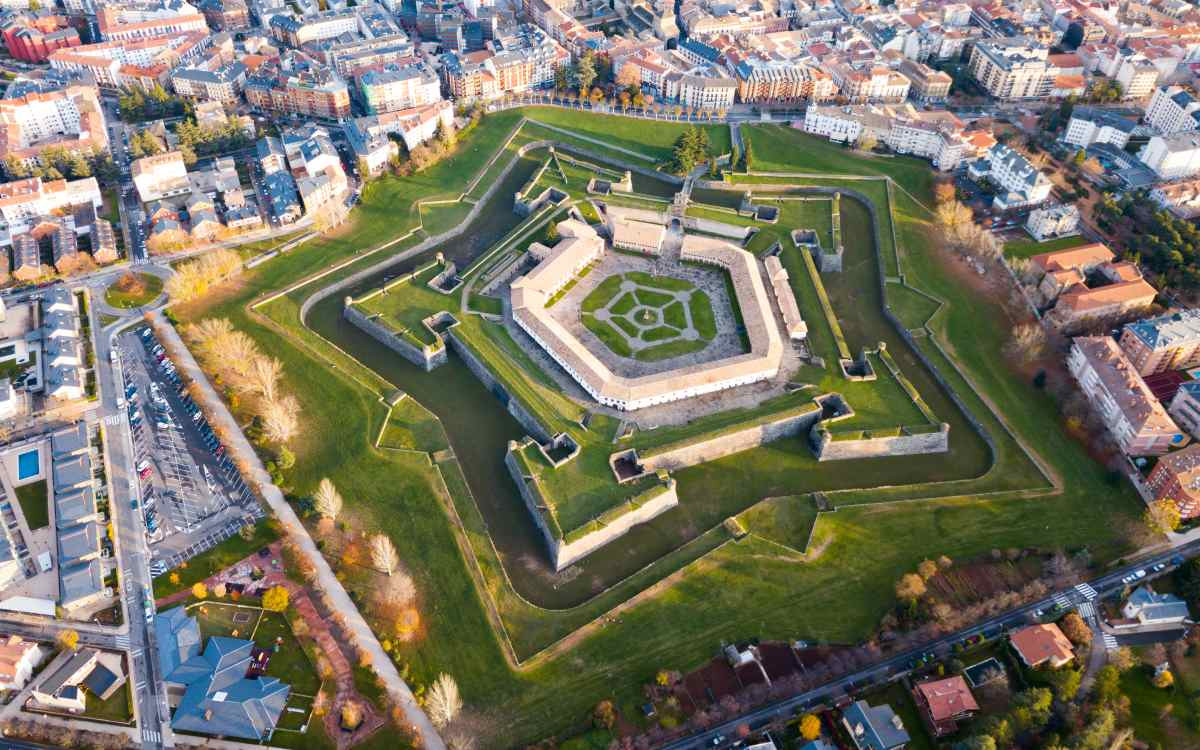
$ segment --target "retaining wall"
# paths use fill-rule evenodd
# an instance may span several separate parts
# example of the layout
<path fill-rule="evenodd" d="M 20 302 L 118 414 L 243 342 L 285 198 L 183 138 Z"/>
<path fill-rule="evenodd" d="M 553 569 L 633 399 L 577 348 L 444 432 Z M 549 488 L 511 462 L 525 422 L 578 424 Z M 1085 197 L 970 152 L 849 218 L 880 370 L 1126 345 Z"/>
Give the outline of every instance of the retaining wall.
<path fill-rule="evenodd" d="M 352 305 L 348 297 L 342 313 L 348 321 L 390 349 L 417 366 L 429 371 L 445 363 L 447 358 L 447 351 L 444 345 L 438 348 L 429 346 L 419 347 L 405 340 L 385 326 L 372 319 Z"/>
<path fill-rule="evenodd" d="M 811 439 L 813 449 L 818 461 L 823 461 L 894 456 L 915 455 L 947 452 L 949 448 L 948 442 L 949 424 L 942 423 L 941 428 L 933 432 L 887 437 L 839 440 L 835 440 L 830 432 L 818 428 L 814 429 Z"/>
<path fill-rule="evenodd" d="M 467 345 L 458 339 L 457 334 L 452 330 L 445 337 L 449 344 L 478 379 L 504 404 L 506 409 L 532 437 L 542 443 L 549 443 L 554 437 L 541 422 L 525 409 L 518 399 L 514 398 Z"/>
<path fill-rule="evenodd" d="M 723 223 L 712 220 L 685 216 L 682 222 L 685 228 L 729 238 L 744 241 L 751 232 L 752 228 Z"/>
<path fill-rule="evenodd" d="M 520 445 L 514 441 L 509 443 L 505 458 L 505 464 L 546 544 L 555 572 L 561 571 L 589 554 L 621 537 L 636 525 L 650 521 L 664 512 L 678 505 L 677 485 L 673 479 L 663 493 L 639 507 L 620 516 L 602 528 L 587 534 L 567 544 L 548 527 L 538 499 L 530 489 L 513 452 Z"/>
<path fill-rule="evenodd" d="M 804 433 L 811 429 L 821 417 L 821 408 L 815 405 L 810 412 L 789 415 L 772 421 L 652 455 L 640 460 L 645 471 L 652 472 L 662 469 L 672 471 L 718 459 L 729 455 L 761 446 L 776 440 Z"/>

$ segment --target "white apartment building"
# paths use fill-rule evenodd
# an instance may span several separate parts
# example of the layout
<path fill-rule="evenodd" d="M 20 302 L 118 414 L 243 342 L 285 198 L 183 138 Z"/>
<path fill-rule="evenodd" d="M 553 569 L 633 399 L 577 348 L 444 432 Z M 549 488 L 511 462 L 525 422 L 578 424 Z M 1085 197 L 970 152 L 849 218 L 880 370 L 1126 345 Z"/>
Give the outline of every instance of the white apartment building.
<path fill-rule="evenodd" d="M 368 114 L 378 114 L 428 105 L 441 100 L 441 83 L 437 75 L 429 66 L 422 63 L 403 65 L 389 65 L 367 71 L 358 77 L 358 86 Z"/>
<path fill-rule="evenodd" d="M 0 184 L 0 245 L 10 245 L 12 236 L 29 231 L 35 219 L 75 207 L 91 204 L 98 214 L 102 205 L 102 195 L 96 178 L 92 177 L 73 181 L 59 180 L 44 182 L 41 178 L 34 177 Z"/>
<path fill-rule="evenodd" d="M 806 132 L 825 137 L 837 142 L 854 143 L 866 132 L 897 153 L 910 154 L 928 159 L 939 169 L 952 170 L 973 153 L 973 148 L 963 134 L 963 123 L 948 113 L 918 111 L 910 105 L 898 106 L 823 106 L 811 105 L 807 108 L 803 127 Z"/>
<path fill-rule="evenodd" d="M 1025 226 L 1026 230 L 1036 239 L 1040 242 L 1050 238 L 1073 235 L 1077 232 L 1079 221 L 1079 214 L 1077 206 L 1066 204 L 1035 209 L 1030 213 Z"/>
<path fill-rule="evenodd" d="M 1159 69 L 1142 55 L 1134 55 L 1124 58 L 1117 71 L 1115 78 L 1122 88 L 1122 97 L 1127 100 L 1140 99 L 1150 94 L 1157 84 L 1160 74 Z"/>
<path fill-rule="evenodd" d="M 1193 178 L 1157 184 L 1150 193 L 1150 198 L 1179 218 L 1186 219 L 1193 219 L 1200 215 L 1200 179 Z"/>
<path fill-rule="evenodd" d="M 1034 99 L 1048 96 L 1058 72 L 1048 61 L 1048 49 L 1019 39 L 989 39 L 976 41 L 972 46 L 968 63 L 968 71 L 987 92 L 997 99 L 1006 100 Z"/>
<path fill-rule="evenodd" d="M 1169 134 L 1200 129 L 1200 103 L 1187 91 L 1178 86 L 1156 88 L 1145 110 L 1144 122 L 1164 134 Z"/>
<path fill-rule="evenodd" d="M 177 150 L 140 158 L 131 163 L 131 175 L 141 201 L 147 203 L 164 198 L 180 195 L 190 192 L 191 188 L 182 153 Z"/>
<path fill-rule="evenodd" d="M 171 2 L 102 4 L 98 8 L 96 20 L 101 41 L 131 41 L 144 38 L 192 31 L 207 34 L 209 30 L 204 16 L 193 6 L 182 0 L 169 0 Z"/>
<path fill-rule="evenodd" d="M 1119 149 L 1124 148 L 1137 124 L 1133 121 L 1114 114 L 1108 110 L 1090 107 L 1076 106 L 1073 111 L 1062 140 L 1066 143 L 1082 148 L 1098 143 L 1109 144 Z"/>
<path fill-rule="evenodd" d="M 50 66 L 55 69 L 90 73 L 101 87 L 120 88 L 136 85 L 148 87 L 155 83 L 168 83 L 170 68 L 195 61 L 211 46 L 212 36 L 203 32 L 191 31 L 126 41 L 110 41 L 55 50 L 49 57 Z"/>
<path fill-rule="evenodd" d="M 839 143 L 856 143 L 864 130 L 863 118 L 855 112 L 856 108 L 812 105 L 806 109 L 804 124 L 805 132 L 824 137 Z"/>
<path fill-rule="evenodd" d="M 969 164 L 969 175 L 976 180 L 987 178 L 998 188 L 993 203 L 998 210 L 1007 210 L 1040 204 L 1048 198 L 1053 185 L 1046 176 L 1031 165 L 1021 154 L 1002 144 L 997 144 L 991 148 L 983 158 Z"/>
<path fill-rule="evenodd" d="M 1138 158 L 1163 180 L 1173 180 L 1192 176 L 1200 172 L 1200 133 L 1185 131 L 1163 136 L 1155 136 L 1139 151 Z"/>
<path fill-rule="evenodd" d="M 22 96 L 0 99 L 0 154 L 14 157 L 26 163 L 36 162 L 45 146 L 60 146 L 69 152 L 90 154 L 94 150 L 108 150 L 108 138 L 106 125 L 97 90 L 93 86 L 69 85 L 57 90 L 32 91 Z"/>
<path fill-rule="evenodd" d="M 733 105 L 738 86 L 731 77 L 715 75 L 672 74 L 665 77 L 663 93 L 664 97 L 685 106 L 702 109 L 716 109 L 727 108 Z"/>

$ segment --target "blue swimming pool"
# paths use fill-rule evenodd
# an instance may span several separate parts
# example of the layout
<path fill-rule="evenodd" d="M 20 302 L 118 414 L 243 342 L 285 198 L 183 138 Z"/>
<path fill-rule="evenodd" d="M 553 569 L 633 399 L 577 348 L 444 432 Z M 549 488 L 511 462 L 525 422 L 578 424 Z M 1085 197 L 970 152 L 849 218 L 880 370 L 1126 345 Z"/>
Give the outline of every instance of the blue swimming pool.
<path fill-rule="evenodd" d="M 18 455 L 18 480 L 25 480 L 40 475 L 40 459 L 38 450 L 32 450 Z"/>

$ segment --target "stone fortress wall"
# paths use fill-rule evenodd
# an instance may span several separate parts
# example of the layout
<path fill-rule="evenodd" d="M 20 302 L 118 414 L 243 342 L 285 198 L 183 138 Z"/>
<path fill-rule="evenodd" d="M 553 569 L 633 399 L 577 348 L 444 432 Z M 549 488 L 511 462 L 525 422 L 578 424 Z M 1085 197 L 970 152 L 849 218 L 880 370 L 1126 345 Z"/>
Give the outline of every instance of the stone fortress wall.
<path fill-rule="evenodd" d="M 910 428 L 900 427 L 897 435 L 872 436 L 870 431 L 864 431 L 861 438 L 849 439 L 842 437 L 836 439 L 832 433 L 815 425 L 810 435 L 810 443 L 818 461 L 824 461 L 948 452 L 949 424 L 942 423 L 936 426 L 929 426 L 929 432 L 909 432 Z"/>
<path fill-rule="evenodd" d="M 343 314 L 348 321 L 378 341 L 410 362 L 426 371 L 430 371 L 446 362 L 447 353 L 445 345 L 436 347 L 428 345 L 418 346 L 415 342 L 407 340 L 355 307 L 353 298 L 346 297 Z"/>
<path fill-rule="evenodd" d="M 716 460 L 723 457 L 761 446 L 779 439 L 805 434 L 820 420 L 822 413 L 820 406 L 814 404 L 811 410 L 799 413 L 789 413 L 776 419 L 725 434 L 716 435 L 708 439 L 691 442 L 677 447 L 667 446 L 660 452 L 649 452 L 644 456 L 638 456 L 645 472 L 664 470 L 673 471 Z"/>
<path fill-rule="evenodd" d="M 662 492 L 637 508 L 622 514 L 606 525 L 569 542 L 555 534 L 548 524 L 538 499 L 530 487 L 530 482 L 536 482 L 535 478 L 525 477 L 513 452 L 521 445 L 511 441 L 505 459 L 505 464 L 546 544 L 555 571 L 559 572 L 591 553 L 621 537 L 636 525 L 648 522 L 670 509 L 678 505 L 677 484 L 672 478 Z"/>

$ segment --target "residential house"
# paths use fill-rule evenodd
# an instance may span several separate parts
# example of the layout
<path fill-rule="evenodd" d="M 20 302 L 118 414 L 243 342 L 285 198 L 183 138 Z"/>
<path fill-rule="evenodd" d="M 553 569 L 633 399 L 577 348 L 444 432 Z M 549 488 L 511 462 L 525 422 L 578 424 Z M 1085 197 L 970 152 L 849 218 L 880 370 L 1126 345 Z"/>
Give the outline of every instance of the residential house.
<path fill-rule="evenodd" d="M 1088 322 L 1116 319 L 1152 306 L 1158 291 L 1144 280 L 1137 266 L 1127 261 L 1116 261 L 1114 253 L 1101 243 L 1093 244 L 1038 255 L 1031 258 L 1032 267 L 1043 274 L 1038 285 L 1043 304 L 1054 308 L 1047 313 L 1047 321 L 1061 329 L 1069 329 Z"/>
<path fill-rule="evenodd" d="M 164 153 L 143 157 L 133 161 L 130 168 L 132 177 L 140 199 L 145 203 L 185 194 L 191 189 L 182 151 L 170 151 Z"/>
<path fill-rule="evenodd" d="M 1025 225 L 1026 230 L 1039 242 L 1054 238 L 1076 234 L 1079 222 L 1079 215 L 1078 208 L 1072 204 L 1062 204 L 1053 206 L 1042 207 L 1031 211 Z"/>
<path fill-rule="evenodd" d="M 1123 617 L 1142 625 L 1183 625 L 1189 618 L 1188 606 L 1184 600 L 1171 593 L 1157 594 L 1149 584 L 1143 584 L 1132 592 L 1122 609 Z"/>
<path fill-rule="evenodd" d="M 996 144 L 980 159 L 969 163 L 968 172 L 972 179 L 981 180 L 985 178 L 997 188 L 993 203 L 995 209 L 1003 211 L 1037 205 L 1049 198 L 1052 186 L 1048 178 L 1025 159 L 1023 155 L 1003 144 Z"/>
<path fill-rule="evenodd" d="M 935 736 L 940 737 L 957 732 L 959 722 L 967 719 L 979 710 L 979 706 L 971 692 L 964 678 L 956 675 L 951 677 L 918 683 L 912 691 L 918 707 L 923 714 Z"/>
<path fill-rule="evenodd" d="M 261 742 L 269 741 L 288 700 L 290 687 L 273 677 L 247 676 L 254 647 L 253 641 L 224 637 L 210 637 L 204 649 L 200 650 L 199 632 L 180 607 L 163 613 L 156 620 L 156 645 L 169 695 L 177 704 L 170 724 L 175 731 L 196 733 Z"/>
<path fill-rule="evenodd" d="M 19 690 L 23 688 L 31 676 L 34 668 L 42 659 L 44 655 L 40 646 L 35 642 L 27 640 L 18 635 L 11 635 L 6 637 L 0 637 L 0 690 Z"/>
<path fill-rule="evenodd" d="M 858 750 L 900 750 L 909 742 L 910 738 L 901 719 L 889 705 L 871 706 L 864 700 L 859 700 L 847 707 L 843 712 L 842 724 Z"/>
<path fill-rule="evenodd" d="M 1056 669 L 1065 666 L 1074 658 L 1074 652 L 1071 644 L 1056 623 L 1045 623 L 1022 628 L 1010 634 L 1010 643 L 1020 659 L 1027 667 L 1034 668 L 1046 665 Z"/>

